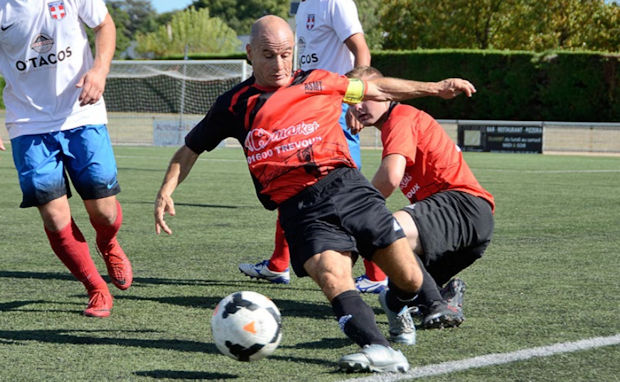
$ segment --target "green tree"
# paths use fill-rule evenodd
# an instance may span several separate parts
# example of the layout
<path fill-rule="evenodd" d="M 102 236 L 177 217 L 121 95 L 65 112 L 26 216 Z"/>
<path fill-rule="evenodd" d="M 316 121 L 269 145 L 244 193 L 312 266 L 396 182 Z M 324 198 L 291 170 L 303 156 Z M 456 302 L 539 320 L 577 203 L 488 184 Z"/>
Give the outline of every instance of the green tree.
<path fill-rule="evenodd" d="M 392 49 L 433 48 L 471 48 L 480 49 L 497 48 L 496 43 L 497 38 L 502 34 L 506 24 L 512 22 L 510 15 L 520 13 L 516 10 L 525 5 L 525 0 L 390 0 L 385 2 L 381 10 L 381 23 L 387 33 L 384 47 Z"/>
<path fill-rule="evenodd" d="M 461 48 L 529 50 L 541 51 L 551 49 L 580 49 L 599 50 L 616 52 L 620 50 L 619 8 L 616 3 L 607 3 L 603 0 L 385 0 L 380 10 L 380 24 L 386 32 L 386 38 L 382 47 L 392 49 L 432 48 Z"/>
<path fill-rule="evenodd" d="M 239 35 L 246 35 L 250 33 L 251 26 L 256 19 L 267 14 L 273 14 L 287 19 L 290 5 L 290 0 L 196 0 L 190 5 L 198 9 L 208 8 L 213 17 L 219 17 L 227 23 Z"/>
<path fill-rule="evenodd" d="M 378 12 L 381 4 L 375 0 L 356 0 L 359 18 L 364 30 L 365 38 L 370 49 L 373 50 L 380 50 L 383 45 L 383 29 L 380 24 L 379 16 Z"/>
<path fill-rule="evenodd" d="M 183 54 L 187 45 L 189 53 L 221 53 L 234 52 L 240 43 L 234 31 L 219 18 L 209 16 L 209 9 L 205 8 L 200 10 L 191 7 L 188 9 L 174 14 L 169 24 L 160 26 L 156 31 L 144 34 L 139 32 L 136 37 L 138 52 L 146 55 L 151 54 L 156 58 L 176 54 Z"/>
<path fill-rule="evenodd" d="M 118 29 L 120 23 L 121 24 L 128 38 L 132 40 L 138 32 L 147 33 L 152 32 L 157 29 L 158 25 L 156 20 L 157 14 L 149 0 L 109 0 L 106 3 L 111 14 L 113 17 L 112 10 L 117 10 L 122 12 L 128 16 L 116 21 Z"/>
<path fill-rule="evenodd" d="M 137 32 L 141 32 L 146 33 L 154 31 L 158 25 L 156 20 L 157 14 L 148 0 L 111 0 L 106 2 L 107 7 L 110 14 L 115 23 L 117 31 L 116 49 L 115 56 L 117 58 L 122 57 L 124 53 L 131 44 L 134 39 Z M 89 32 L 89 37 L 92 37 L 92 32 Z"/>
<path fill-rule="evenodd" d="M 607 4 L 602 0 L 541 0 L 532 4 L 531 9 L 532 14 L 527 15 L 530 20 L 534 21 L 528 48 L 535 50 L 558 49 L 581 49 L 611 51 L 620 51 L 620 9 L 617 4 Z M 537 19 L 534 15 L 540 15 Z"/>
<path fill-rule="evenodd" d="M 121 57 L 123 52 L 130 46 L 132 37 L 131 33 L 127 30 L 125 25 L 129 23 L 130 18 L 126 11 L 120 8 L 108 4 L 108 10 L 115 23 L 116 29 L 116 45 L 115 58 Z M 87 33 L 93 49 L 94 47 L 94 39 L 92 30 L 88 29 Z"/>

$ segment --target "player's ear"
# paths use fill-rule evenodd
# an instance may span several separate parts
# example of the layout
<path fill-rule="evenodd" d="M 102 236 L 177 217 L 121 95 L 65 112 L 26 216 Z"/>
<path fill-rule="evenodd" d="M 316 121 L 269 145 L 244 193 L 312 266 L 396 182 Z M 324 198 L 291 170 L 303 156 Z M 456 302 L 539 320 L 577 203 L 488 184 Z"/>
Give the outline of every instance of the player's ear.
<path fill-rule="evenodd" d="M 252 62 L 251 51 L 251 46 L 250 44 L 246 44 L 246 52 L 247 58 L 250 63 Z"/>

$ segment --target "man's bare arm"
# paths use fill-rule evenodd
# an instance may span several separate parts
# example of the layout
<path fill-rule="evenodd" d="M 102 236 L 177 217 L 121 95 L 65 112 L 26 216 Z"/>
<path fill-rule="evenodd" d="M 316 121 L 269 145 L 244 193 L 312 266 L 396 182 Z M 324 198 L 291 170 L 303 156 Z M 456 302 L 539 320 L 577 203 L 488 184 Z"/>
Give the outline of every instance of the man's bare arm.
<path fill-rule="evenodd" d="M 462 93 L 470 98 L 476 91 L 475 87 L 469 81 L 458 78 L 451 78 L 436 82 L 423 82 L 386 77 L 380 77 L 371 79 L 367 81 L 367 87 L 364 99 L 378 101 L 398 101 L 429 96 L 436 96 L 445 99 L 451 99 Z"/>
<path fill-rule="evenodd" d="M 404 174 L 406 166 L 406 160 L 404 156 L 399 154 L 391 154 L 383 158 L 380 165 L 375 174 L 371 182 L 375 188 L 377 188 L 385 198 L 389 197 L 399 186 Z"/>
<path fill-rule="evenodd" d="M 76 86 L 82 89 L 79 97 L 81 107 L 88 104 L 93 104 L 99 101 L 105 89 L 106 80 L 115 51 L 116 43 L 116 28 L 114 22 L 108 13 L 103 22 L 93 29 L 95 34 L 95 56 L 92 68 L 81 77 Z"/>
<path fill-rule="evenodd" d="M 165 212 L 174 217 L 175 213 L 174 203 L 171 195 L 180 183 L 186 178 L 197 159 L 199 155 L 192 151 L 191 149 L 184 145 L 175 153 L 171 159 L 162 184 L 155 200 L 154 213 L 156 234 L 159 234 L 162 230 L 168 234 L 172 234 L 171 230 L 167 225 L 164 219 Z"/>
<path fill-rule="evenodd" d="M 354 66 L 370 66 L 371 60 L 371 56 L 370 51 L 368 47 L 363 33 L 357 33 L 350 36 L 344 41 L 346 46 L 351 52 L 354 56 Z"/>

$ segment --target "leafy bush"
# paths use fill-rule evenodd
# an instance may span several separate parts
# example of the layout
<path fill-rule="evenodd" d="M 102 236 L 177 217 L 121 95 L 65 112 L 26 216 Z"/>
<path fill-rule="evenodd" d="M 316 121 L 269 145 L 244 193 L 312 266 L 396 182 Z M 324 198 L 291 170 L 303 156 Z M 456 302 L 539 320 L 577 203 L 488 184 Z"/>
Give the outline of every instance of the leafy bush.
<path fill-rule="evenodd" d="M 470 100 L 462 96 L 452 100 L 444 100 L 436 98 L 423 98 L 407 102 L 428 112 L 438 119 L 531 120 L 591 122 L 620 121 L 620 56 L 595 53 L 554 52 L 543 54 L 519 51 L 457 50 L 417 50 L 413 51 L 393 51 L 373 52 L 371 63 L 386 75 L 424 81 L 436 81 L 450 77 L 460 77 L 468 79 L 476 86 L 478 92 Z"/>

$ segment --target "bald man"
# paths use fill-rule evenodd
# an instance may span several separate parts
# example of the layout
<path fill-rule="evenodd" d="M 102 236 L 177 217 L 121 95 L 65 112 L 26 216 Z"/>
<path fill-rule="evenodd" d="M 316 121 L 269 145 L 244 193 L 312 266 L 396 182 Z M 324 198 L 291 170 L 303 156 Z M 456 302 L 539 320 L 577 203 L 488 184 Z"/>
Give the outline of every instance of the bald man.
<path fill-rule="evenodd" d="M 387 309 L 391 340 L 407 344 L 415 344 L 415 328 L 406 304 L 416 298 L 424 282 L 423 274 L 400 226 L 386 207 L 384 198 L 357 169 L 350 155 L 345 137 L 338 122 L 342 102 L 354 104 L 366 99 L 381 101 L 406 99 L 432 95 L 450 99 L 461 93 L 470 96 L 476 91 L 472 84 L 462 79 L 449 79 L 434 83 L 418 82 L 392 78 L 381 78 L 364 81 L 321 70 L 291 72 L 294 42 L 293 33 L 284 19 L 269 15 L 261 18 L 253 25 L 246 51 L 254 71 L 251 77 L 220 96 L 204 118 L 185 136 L 185 143 L 173 156 L 155 201 L 154 212 L 156 232 L 173 233 L 164 219 L 164 213 L 175 214 L 172 193 L 187 176 L 200 154 L 214 149 L 224 138 L 235 137 L 242 145 L 258 198 L 267 209 L 279 209 L 279 218 L 291 250 L 291 265 L 297 277 L 311 276 L 330 302 L 341 330 L 362 349 L 358 352 L 343 356 L 337 363 L 345 371 L 406 372 L 410 364 L 400 351 L 394 350 L 377 326 L 372 309 L 363 301 L 353 282 L 352 267 L 359 254 L 378 264 L 391 280 L 391 292 L 402 305 L 400 312 Z"/>

